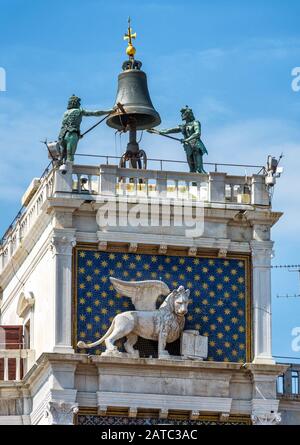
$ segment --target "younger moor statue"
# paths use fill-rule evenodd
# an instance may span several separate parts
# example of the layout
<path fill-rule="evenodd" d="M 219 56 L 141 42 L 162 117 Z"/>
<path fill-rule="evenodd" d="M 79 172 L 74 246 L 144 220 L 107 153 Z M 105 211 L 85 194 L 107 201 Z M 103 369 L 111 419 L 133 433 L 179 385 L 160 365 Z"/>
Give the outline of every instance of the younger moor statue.
<path fill-rule="evenodd" d="M 187 158 L 187 161 L 191 172 L 206 173 L 203 167 L 203 155 L 208 153 L 206 148 L 201 139 L 201 126 L 200 122 L 196 120 L 194 115 L 192 109 L 187 106 L 181 109 L 181 116 L 184 123 L 176 127 L 164 130 L 159 130 L 158 133 L 164 135 L 175 133 L 182 133 L 184 137 L 182 141 Z"/>
<path fill-rule="evenodd" d="M 78 143 L 80 136 L 80 126 L 83 116 L 100 116 L 108 114 L 114 110 L 103 110 L 89 111 L 81 108 L 81 99 L 73 94 L 69 99 L 68 103 L 67 110 L 64 114 L 61 129 L 59 135 L 59 143 L 61 147 L 62 151 L 62 159 L 73 162 Z"/>

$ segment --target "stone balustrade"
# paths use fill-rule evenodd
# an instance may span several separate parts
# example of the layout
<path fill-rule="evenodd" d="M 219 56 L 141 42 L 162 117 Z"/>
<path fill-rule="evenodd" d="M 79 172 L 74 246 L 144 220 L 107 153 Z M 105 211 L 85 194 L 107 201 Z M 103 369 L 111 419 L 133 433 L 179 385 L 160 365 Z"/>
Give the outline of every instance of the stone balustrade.
<path fill-rule="evenodd" d="M 4 270 L 11 258 L 18 249 L 43 212 L 43 205 L 50 198 L 72 198 L 89 195 L 89 199 L 96 200 L 98 196 L 132 196 L 149 198 L 186 199 L 194 201 L 202 201 L 205 205 L 244 206 L 249 209 L 258 206 L 270 207 L 270 200 L 263 174 L 249 176 L 246 180 L 244 176 L 235 176 L 224 173 L 216 172 L 205 174 L 171 171 L 126 169 L 120 168 L 116 165 L 102 165 L 98 166 L 84 165 L 75 165 L 69 164 L 67 173 L 63 174 L 58 169 L 53 169 L 40 181 L 40 185 L 23 211 L 6 233 L 0 246 L 0 273 Z"/>
<path fill-rule="evenodd" d="M 6 349 L 4 350 L 0 350 L 0 363 L 2 362 L 3 369 L 2 376 L 0 374 L 0 379 L 7 381 L 12 380 L 16 381 L 20 381 L 26 373 L 32 366 L 34 363 L 34 351 L 26 349 Z"/>

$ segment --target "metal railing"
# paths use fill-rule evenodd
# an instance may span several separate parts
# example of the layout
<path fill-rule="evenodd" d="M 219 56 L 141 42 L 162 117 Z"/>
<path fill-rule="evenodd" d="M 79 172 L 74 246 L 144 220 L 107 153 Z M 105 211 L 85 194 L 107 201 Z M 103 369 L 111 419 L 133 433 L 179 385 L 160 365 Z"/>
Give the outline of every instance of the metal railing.
<path fill-rule="evenodd" d="M 219 168 L 221 167 L 231 168 L 235 168 L 252 169 L 256 171 L 255 175 L 256 174 L 264 174 L 266 170 L 264 166 L 258 165 L 244 164 L 224 163 L 210 162 L 206 162 L 202 165 L 207 166 L 212 166 L 214 172 L 223 171 Z M 147 160 L 148 162 L 155 163 L 159 165 L 159 170 L 163 171 L 169 169 L 167 168 L 170 164 L 181 165 L 188 169 L 188 165 L 187 161 L 177 160 L 164 159 L 154 158 L 148 158 Z M 75 157 L 83 157 L 99 159 L 104 160 L 106 165 L 110 165 L 110 160 L 116 161 L 117 166 L 122 158 L 117 156 L 103 155 L 90 154 L 78 153 Z"/>

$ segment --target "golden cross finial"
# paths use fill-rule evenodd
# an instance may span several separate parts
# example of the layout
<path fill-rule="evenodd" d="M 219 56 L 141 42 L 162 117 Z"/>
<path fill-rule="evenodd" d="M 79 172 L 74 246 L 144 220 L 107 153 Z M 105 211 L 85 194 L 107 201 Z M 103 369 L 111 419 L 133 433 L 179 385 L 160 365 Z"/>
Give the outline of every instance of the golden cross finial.
<path fill-rule="evenodd" d="M 127 34 L 124 35 L 124 40 L 128 40 L 128 45 L 126 51 L 127 55 L 131 58 L 134 58 L 134 56 L 136 52 L 136 50 L 132 44 L 132 39 L 135 39 L 136 37 L 136 33 L 132 33 L 132 28 L 130 27 L 131 21 L 130 16 L 128 19 L 128 30 Z"/>

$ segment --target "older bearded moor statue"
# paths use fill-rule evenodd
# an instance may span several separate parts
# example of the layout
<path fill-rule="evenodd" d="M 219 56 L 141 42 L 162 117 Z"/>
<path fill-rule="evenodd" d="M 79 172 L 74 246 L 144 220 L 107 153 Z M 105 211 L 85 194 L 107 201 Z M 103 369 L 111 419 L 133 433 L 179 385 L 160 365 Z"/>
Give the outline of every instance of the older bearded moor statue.
<path fill-rule="evenodd" d="M 118 356 L 123 354 L 117 348 L 114 343 L 123 337 L 128 337 L 124 345 L 126 351 L 130 356 L 139 357 L 139 352 L 133 348 L 139 336 L 146 339 L 158 341 L 158 354 L 160 358 L 169 355 L 165 348 L 167 343 L 173 342 L 179 338 L 184 326 L 189 300 L 190 291 L 181 286 L 171 292 L 166 284 L 161 281 L 152 280 L 136 282 L 127 282 L 110 277 L 110 280 L 117 291 L 121 294 L 130 298 L 135 306 L 136 311 L 127 311 L 119 314 L 114 318 L 110 327 L 104 336 L 94 343 L 87 344 L 81 341 L 76 345 L 80 348 L 93 348 L 105 342 L 106 350 L 102 355 Z M 161 295 L 167 296 L 165 300 L 156 311 L 156 299 Z"/>

